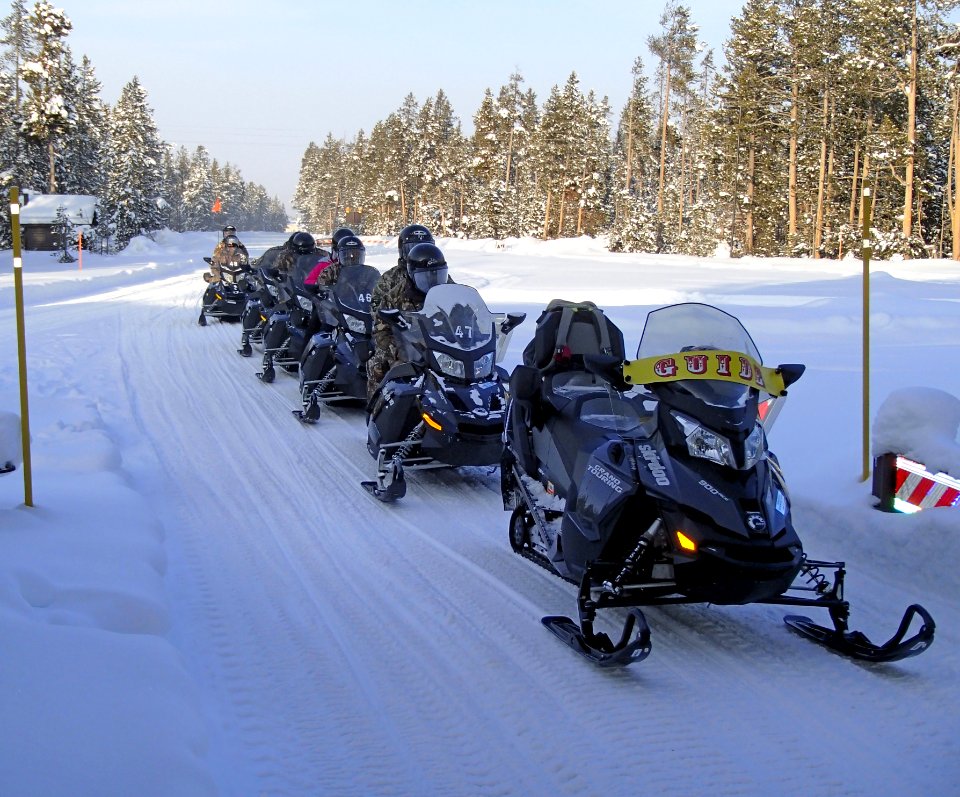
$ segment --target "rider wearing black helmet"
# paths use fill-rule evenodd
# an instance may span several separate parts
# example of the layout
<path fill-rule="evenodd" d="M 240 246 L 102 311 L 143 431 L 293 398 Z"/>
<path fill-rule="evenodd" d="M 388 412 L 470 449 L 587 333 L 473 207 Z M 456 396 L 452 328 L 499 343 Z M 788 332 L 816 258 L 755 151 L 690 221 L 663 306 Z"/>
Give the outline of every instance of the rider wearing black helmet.
<path fill-rule="evenodd" d="M 411 248 L 420 243 L 435 243 L 434 238 L 428 228 L 420 224 L 411 224 L 403 228 L 398 235 L 398 265 L 405 266 L 406 262 L 406 258 Z"/>
<path fill-rule="evenodd" d="M 326 254 L 325 250 L 318 249 L 314 238 L 309 232 L 299 231 L 292 235 L 289 241 L 289 248 L 285 248 L 277 257 L 274 266 L 284 274 L 289 273 L 297 263 L 300 256 L 316 252 L 319 257 Z"/>
<path fill-rule="evenodd" d="M 222 280 L 222 270 L 223 266 L 249 265 L 249 258 L 246 248 L 235 234 L 229 232 L 217 245 L 210 260 L 210 272 L 203 277 L 209 283 L 216 283 Z"/>
<path fill-rule="evenodd" d="M 333 262 L 321 271 L 316 281 L 317 285 L 331 285 L 336 283 L 343 267 L 353 265 L 363 265 L 365 261 L 365 247 L 360 238 L 355 235 L 349 234 L 340 237 L 339 241 L 335 242 L 335 250 L 333 254 Z"/>
<path fill-rule="evenodd" d="M 367 387 L 368 397 L 372 397 L 388 370 L 395 364 L 401 361 L 400 352 L 390 326 L 378 318 L 378 311 L 382 309 L 421 310 L 423 306 L 427 291 L 435 285 L 454 282 L 449 276 L 447 263 L 440 249 L 432 242 L 415 244 L 407 250 L 402 268 L 398 265 L 381 276 L 374 290 L 370 308 L 374 318 L 373 337 L 376 349 L 367 365 L 368 383 Z M 392 279 L 384 284 L 391 272 L 399 272 L 399 279 Z"/>
<path fill-rule="evenodd" d="M 228 225 L 223 228 L 221 241 L 217 243 L 211 257 L 211 271 L 209 275 L 204 275 L 204 280 L 211 283 L 220 281 L 220 267 L 227 263 L 241 262 L 245 264 L 249 263 L 249 255 L 246 248 L 236 235 L 236 228 L 232 225 Z M 227 238 L 230 238 L 233 246 L 228 249 Z"/>

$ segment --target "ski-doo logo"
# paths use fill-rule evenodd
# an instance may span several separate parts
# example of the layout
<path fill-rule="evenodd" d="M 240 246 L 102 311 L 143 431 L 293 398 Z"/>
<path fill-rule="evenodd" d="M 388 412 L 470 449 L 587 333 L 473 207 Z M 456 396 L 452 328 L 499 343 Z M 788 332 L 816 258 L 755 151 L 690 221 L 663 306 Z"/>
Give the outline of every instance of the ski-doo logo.
<path fill-rule="evenodd" d="M 670 481 L 666 474 L 666 471 L 655 449 L 648 445 L 640 445 L 640 454 L 646 462 L 648 468 L 656 483 L 660 486 L 670 486 Z"/>
<path fill-rule="evenodd" d="M 588 468 L 588 472 L 595 476 L 598 479 L 616 492 L 623 493 L 622 481 L 598 464 L 593 464 Z"/>

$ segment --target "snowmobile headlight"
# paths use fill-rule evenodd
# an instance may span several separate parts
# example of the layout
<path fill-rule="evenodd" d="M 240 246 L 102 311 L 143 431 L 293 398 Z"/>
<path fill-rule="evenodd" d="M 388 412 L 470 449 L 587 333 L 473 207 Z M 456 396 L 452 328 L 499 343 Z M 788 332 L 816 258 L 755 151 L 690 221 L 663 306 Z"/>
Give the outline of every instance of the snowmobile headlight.
<path fill-rule="evenodd" d="M 348 315 L 344 316 L 348 329 L 352 332 L 362 334 L 366 333 L 366 327 L 364 322 L 360 319 L 354 316 Z"/>
<path fill-rule="evenodd" d="M 302 309 L 309 312 L 312 308 L 312 302 L 304 296 L 299 296 L 298 294 L 297 299 L 299 304 Z"/>
<path fill-rule="evenodd" d="M 478 358 L 475 364 L 475 378 L 486 378 L 491 376 L 493 372 L 495 357 L 495 353 L 491 352 Z"/>
<path fill-rule="evenodd" d="M 277 287 L 271 284 L 267 286 L 268 292 L 274 297 L 279 297 L 279 292 Z"/>
<path fill-rule="evenodd" d="M 748 469 L 754 466 L 762 457 L 764 453 L 764 442 L 763 429 L 762 425 L 758 423 L 754 429 L 744 442 L 744 468 Z"/>
<path fill-rule="evenodd" d="M 695 421 L 674 411 L 672 414 L 685 435 L 689 454 L 692 456 L 705 459 L 721 465 L 737 468 L 731 445 L 727 438 L 704 427 Z"/>
<path fill-rule="evenodd" d="M 456 378 L 465 379 L 465 367 L 463 361 L 441 352 L 434 352 L 438 365 L 443 372 L 448 375 Z"/>

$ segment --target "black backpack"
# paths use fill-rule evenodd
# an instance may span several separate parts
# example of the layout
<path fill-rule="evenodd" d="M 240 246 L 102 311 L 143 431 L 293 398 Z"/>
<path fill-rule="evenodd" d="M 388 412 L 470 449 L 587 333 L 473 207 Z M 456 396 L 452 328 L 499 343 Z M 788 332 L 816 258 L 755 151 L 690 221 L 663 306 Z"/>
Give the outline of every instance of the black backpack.
<path fill-rule="evenodd" d="M 563 370 L 583 370 L 585 355 L 612 355 L 621 360 L 625 359 L 623 335 L 619 328 L 592 302 L 571 302 L 557 299 L 551 301 L 537 320 L 534 338 L 525 348 L 522 355 L 523 363 L 544 372 Z"/>

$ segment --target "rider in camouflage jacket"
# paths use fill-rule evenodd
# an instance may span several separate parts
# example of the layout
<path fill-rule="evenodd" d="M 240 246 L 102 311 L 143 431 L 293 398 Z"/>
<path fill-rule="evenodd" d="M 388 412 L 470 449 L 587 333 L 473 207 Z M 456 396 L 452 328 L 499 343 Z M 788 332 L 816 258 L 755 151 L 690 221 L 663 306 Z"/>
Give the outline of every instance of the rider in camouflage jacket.
<path fill-rule="evenodd" d="M 398 309 L 402 311 L 416 311 L 422 309 L 427 295 L 419 290 L 410 276 L 406 264 L 398 264 L 385 272 L 379 279 L 373 291 L 371 302 L 371 313 L 374 319 L 373 332 L 373 341 L 375 345 L 375 352 L 367 364 L 368 381 L 367 386 L 368 399 L 372 397 L 389 369 L 402 360 L 400 351 L 390 325 L 378 318 L 379 309 Z M 446 282 L 454 282 L 448 275 Z"/>

